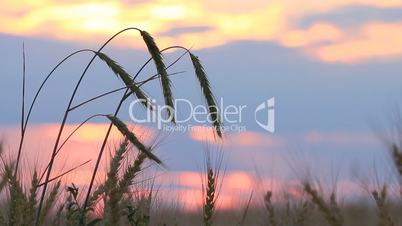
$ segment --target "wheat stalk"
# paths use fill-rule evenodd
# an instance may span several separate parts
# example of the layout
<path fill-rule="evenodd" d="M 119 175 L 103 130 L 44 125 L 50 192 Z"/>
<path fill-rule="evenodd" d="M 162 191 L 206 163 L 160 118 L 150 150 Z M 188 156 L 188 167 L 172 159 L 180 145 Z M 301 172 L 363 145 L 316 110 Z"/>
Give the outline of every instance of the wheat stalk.
<path fill-rule="evenodd" d="M 3 172 L 2 175 L 0 183 L 0 192 L 2 192 L 5 187 L 6 189 L 6 186 L 8 182 L 9 176 L 8 178 L 7 172 Z"/>
<path fill-rule="evenodd" d="M 93 207 L 93 206 L 99 198 L 103 195 L 104 195 L 105 191 L 106 191 L 106 187 L 105 184 L 101 184 L 101 186 L 100 184 L 92 194 L 88 201 L 88 207 Z"/>
<path fill-rule="evenodd" d="M 314 190 L 308 182 L 304 182 L 303 185 L 304 191 L 310 196 L 312 203 L 316 205 L 327 221 L 331 226 L 342 226 L 342 220 L 338 218 L 337 214 L 333 212 L 331 208 L 318 193 L 315 189 Z"/>
<path fill-rule="evenodd" d="M 123 122 L 118 118 L 112 115 L 107 115 L 106 117 L 110 120 L 115 127 L 129 140 L 132 144 L 142 152 L 149 158 L 159 164 L 162 164 L 162 161 L 150 151 L 150 148 L 146 148 L 138 139 L 127 127 L 124 122 Z"/>
<path fill-rule="evenodd" d="M 35 219 L 35 213 L 37 201 L 37 196 L 38 182 L 39 184 L 37 172 L 35 169 L 33 176 L 32 177 L 31 184 L 29 192 L 29 195 L 25 212 L 26 217 L 25 222 L 27 222 L 27 225 L 34 221 Z"/>
<path fill-rule="evenodd" d="M 173 122 L 175 121 L 174 113 L 173 94 L 172 96 L 171 85 L 171 81 L 166 70 L 166 67 L 163 61 L 162 55 L 158 47 L 153 38 L 148 32 L 144 31 L 140 31 L 141 34 L 150 54 L 152 57 L 156 67 L 157 71 L 160 75 L 161 83 L 165 102 L 166 106 L 168 106 L 169 107 L 167 111 L 169 119 Z"/>
<path fill-rule="evenodd" d="M 58 181 L 51 191 L 50 192 L 48 197 L 45 201 L 43 209 L 41 212 L 41 214 L 39 220 L 40 225 L 41 225 L 45 222 L 46 218 L 49 214 L 56 200 L 57 196 L 59 192 L 59 189 L 61 185 L 61 181 Z"/>
<path fill-rule="evenodd" d="M 386 205 L 387 195 L 387 187 L 384 185 L 381 190 L 380 192 L 376 191 L 372 191 L 372 193 L 371 194 L 376 203 L 380 220 L 378 225 L 381 226 L 394 226 L 394 223 L 391 217 L 388 209 Z"/>
<path fill-rule="evenodd" d="M 213 224 L 213 220 L 216 208 L 216 203 L 218 199 L 219 191 L 222 185 L 221 177 L 220 172 L 221 174 L 221 166 L 223 159 L 223 154 L 221 150 L 217 150 L 216 156 L 207 149 L 204 154 L 205 160 L 204 165 L 205 163 L 205 178 L 202 182 L 202 192 L 204 200 L 203 203 L 203 222 L 205 226 L 210 226 Z"/>
<path fill-rule="evenodd" d="M 10 226 L 23 224 L 23 216 L 22 211 L 18 211 L 24 208 L 24 204 L 26 203 L 26 198 L 23 192 L 23 190 L 20 183 L 17 179 L 18 178 L 13 175 L 13 169 L 12 171 L 13 164 L 6 164 L 4 167 L 5 173 L 7 176 L 9 185 L 8 185 L 10 197 L 9 210 L 9 224 Z"/>
<path fill-rule="evenodd" d="M 396 144 L 392 144 L 392 155 L 394 162 L 394 164 L 399 174 L 402 176 L 402 153 L 400 149 Z"/>
<path fill-rule="evenodd" d="M 101 60 L 105 62 L 117 76 L 121 78 L 126 87 L 130 89 L 133 94 L 137 97 L 146 108 L 153 109 L 153 106 L 149 99 L 146 95 L 132 80 L 130 75 L 126 72 L 122 66 L 121 66 L 115 61 L 105 54 L 100 52 L 95 52 Z"/>
<path fill-rule="evenodd" d="M 267 211 L 268 215 L 268 221 L 270 226 L 276 226 L 278 225 L 276 219 L 275 214 L 276 216 L 275 211 L 272 201 L 272 191 L 267 191 L 265 195 L 264 196 L 264 201 L 265 207 Z"/>
<path fill-rule="evenodd" d="M 301 226 L 305 225 L 305 223 L 310 214 L 311 214 L 312 206 L 308 201 L 304 201 L 306 202 L 303 202 L 301 207 L 297 210 L 294 222 L 295 224 L 296 225 Z"/>
<path fill-rule="evenodd" d="M 250 208 L 253 197 L 253 192 L 251 192 L 248 200 L 245 207 L 242 212 L 242 214 L 240 220 L 238 224 L 238 226 L 243 226 L 246 220 L 247 216 L 248 213 Z"/>
<path fill-rule="evenodd" d="M 127 192 L 129 187 L 131 184 L 131 183 L 137 174 L 137 173 L 141 171 L 141 167 L 146 158 L 146 157 L 145 153 L 141 152 L 140 152 L 132 165 L 128 166 L 123 175 L 121 180 L 118 182 L 119 194 L 120 195 L 122 195 Z"/>
<path fill-rule="evenodd" d="M 337 219 L 338 223 L 342 225 L 344 221 L 343 218 L 343 216 L 340 209 L 336 199 L 336 195 L 335 191 L 333 191 L 330 196 L 330 201 L 329 206 L 333 214 Z"/>
<path fill-rule="evenodd" d="M 106 195 L 106 201 L 104 209 L 105 222 L 105 226 L 111 226 L 119 221 L 120 217 L 119 211 L 119 202 L 122 197 L 117 192 L 118 170 L 121 164 L 122 159 L 124 154 L 127 150 L 128 142 L 127 137 L 121 144 L 119 148 L 112 159 L 110 165 L 110 169 L 107 175 L 107 180 L 105 183 L 106 187 L 105 191 Z"/>
<path fill-rule="evenodd" d="M 117 179 L 118 170 L 121 164 L 121 162 L 123 158 L 124 153 L 127 151 L 128 143 L 127 137 L 120 145 L 119 149 L 116 152 L 114 156 L 111 161 L 110 165 L 110 169 L 107 175 L 107 179 L 105 183 L 105 191 L 107 192 L 114 188 L 115 187 L 117 182 L 118 177 Z"/>
<path fill-rule="evenodd" d="M 203 221 L 205 226 L 211 226 L 212 224 L 212 219 L 214 212 L 215 208 L 215 204 L 216 198 L 215 200 L 216 182 L 216 176 L 211 167 L 207 171 L 207 177 L 206 194 L 204 206 L 204 212 Z"/>
<path fill-rule="evenodd" d="M 219 114 L 218 109 L 214 95 L 210 86 L 210 83 L 203 67 L 198 57 L 191 53 L 189 53 L 190 55 L 191 60 L 195 69 L 195 73 L 197 78 L 199 82 L 205 99 L 207 103 L 210 115 L 214 128 L 216 132 L 219 137 L 222 137 L 221 124 L 221 120 Z"/>

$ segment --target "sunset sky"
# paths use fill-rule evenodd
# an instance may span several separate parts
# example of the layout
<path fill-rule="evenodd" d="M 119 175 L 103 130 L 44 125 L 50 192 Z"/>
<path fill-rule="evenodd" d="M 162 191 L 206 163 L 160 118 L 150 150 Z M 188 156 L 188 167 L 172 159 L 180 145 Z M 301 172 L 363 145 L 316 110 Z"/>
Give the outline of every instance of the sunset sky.
<path fill-rule="evenodd" d="M 223 98 L 225 105 L 248 105 L 242 124 L 248 129 L 240 133 L 228 132 L 221 144 L 227 167 L 227 192 L 248 193 L 254 186 L 259 174 L 264 176 L 260 179 L 265 185 L 292 188 L 294 181 L 311 173 L 318 177 L 329 174 L 338 175 L 340 187 L 350 193 L 360 186 L 352 183 L 356 174 L 372 172 L 374 166 L 386 178 L 392 171 L 387 165 L 386 145 L 380 140 L 391 126 L 402 100 L 402 0 L 305 0 L 301 1 L 287 0 L 216 1 L 154 0 L 91 1 L 71 0 L 50 1 L 44 0 L 3 0 L 0 9 L 0 74 L 2 79 L 0 85 L 0 134 L 7 150 L 14 152 L 18 143 L 21 96 L 22 43 L 25 42 L 27 75 L 27 103 L 31 102 L 35 91 L 46 74 L 66 55 L 81 48 L 96 49 L 109 37 L 125 27 L 137 27 L 151 33 L 161 49 L 173 45 L 180 45 L 191 48 L 201 59 L 208 74 L 217 99 Z M 46 87 L 34 110 L 24 151 L 25 163 L 31 167 L 47 159 L 60 121 L 72 88 L 91 55 L 84 52 L 62 66 Z M 154 124 L 132 125 L 149 143 L 158 142 L 157 154 L 170 169 L 156 173 L 171 176 L 172 180 L 159 183 L 177 183 L 177 187 L 188 192 L 198 192 L 199 174 L 203 166 L 203 149 L 219 150 L 208 128 L 185 133 L 158 131 Z M 97 119 L 87 126 L 69 143 L 58 161 L 60 171 L 90 159 L 91 163 L 68 177 L 85 185 L 93 165 L 105 125 L 106 119 Z M 149 56 L 138 32 L 130 31 L 116 39 L 104 50 L 133 74 Z M 92 66 L 81 88 L 76 103 L 121 86 L 121 83 L 105 65 L 98 61 Z M 186 73 L 173 77 L 173 90 L 175 98 L 187 98 L 196 103 L 203 103 L 189 59 L 183 59 L 169 71 Z M 71 114 L 68 121 L 70 129 L 94 113 L 112 113 L 119 95 L 112 95 Z M 276 132 L 272 134 L 259 127 L 254 120 L 254 108 L 271 97 L 275 97 Z M 156 81 L 151 85 L 144 87 L 148 93 L 160 100 L 160 84 Z M 118 115 L 129 123 L 128 103 Z M 180 52 L 166 54 L 166 61 L 172 61 Z M 115 132 L 110 147 L 116 146 L 120 138 Z M 156 70 L 149 66 L 141 78 Z M 227 197 L 226 204 L 236 202 Z"/>

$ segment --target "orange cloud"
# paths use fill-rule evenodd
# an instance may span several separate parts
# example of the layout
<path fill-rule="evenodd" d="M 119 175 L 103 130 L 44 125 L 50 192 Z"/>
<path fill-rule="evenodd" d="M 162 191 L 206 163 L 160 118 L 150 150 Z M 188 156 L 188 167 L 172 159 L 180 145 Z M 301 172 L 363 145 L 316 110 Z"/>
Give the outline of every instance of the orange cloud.
<path fill-rule="evenodd" d="M 44 36 L 63 40 L 86 41 L 108 37 L 119 29 L 134 26 L 149 31 L 154 34 L 161 34 L 177 27 L 196 26 L 205 26 L 213 28 L 206 32 L 202 32 L 202 38 L 198 32 L 181 34 L 176 37 L 160 35 L 157 42 L 164 46 L 179 44 L 199 48 L 210 47 L 223 44 L 229 41 L 245 39 L 251 36 L 260 39 L 265 39 L 270 37 L 279 30 L 282 25 L 281 8 L 278 4 L 270 4 L 260 8 L 255 8 L 250 4 L 246 4 L 254 9 L 252 14 L 244 11 L 229 12 L 218 6 L 215 11 L 209 11 L 210 6 L 202 1 L 148 1 L 133 5 L 115 1 L 93 1 L 89 2 L 79 1 L 68 3 L 57 3 L 50 1 L 43 0 L 34 2 L 28 1 L 26 5 L 7 0 L 0 11 L 0 24 L 3 32 L 16 35 Z M 132 34 L 124 38 L 120 39 L 120 45 L 132 47 L 144 47 L 138 34 L 134 40 Z M 259 21 L 264 21 L 265 28 L 260 30 Z"/>
<path fill-rule="evenodd" d="M 402 23 L 372 23 L 363 26 L 357 33 L 346 38 L 323 46 L 313 50 L 313 53 L 317 58 L 327 62 L 352 63 L 359 62 L 367 60 L 383 58 L 390 58 L 402 55 Z"/>
<path fill-rule="evenodd" d="M 233 41 L 246 40 L 269 41 L 278 42 L 287 47 L 297 47 L 306 52 L 308 56 L 327 62 L 351 63 L 376 58 L 384 58 L 398 56 L 402 54 L 400 42 L 400 24 L 363 24 L 361 29 L 356 32 L 351 32 L 343 28 L 319 22 L 311 27 L 304 30 L 297 27 L 298 22 L 307 16 L 319 13 L 325 13 L 342 7 L 361 6 L 368 6 L 380 8 L 402 7 L 402 2 L 398 0 L 377 1 L 373 0 L 332 0 L 324 1 L 310 0 L 298 1 L 288 0 L 235 2 L 227 0 L 217 2 L 209 0 L 205 1 L 164 0 L 146 1 L 140 1 L 133 4 L 126 1 L 70 1 L 26 0 L 22 1 L 4 0 L 0 12 L 0 25 L 4 34 L 36 36 L 63 40 L 92 43 L 96 40 L 106 39 L 119 29 L 134 26 L 149 31 L 156 36 L 158 43 L 164 47 L 177 44 L 198 49 L 219 46 Z M 126 47 L 145 47 L 138 34 L 131 33 L 119 38 L 115 45 Z M 209 29 L 186 29 L 192 27 L 204 27 Z M 171 32 L 182 28 L 186 31 L 177 33 Z M 328 41 L 326 45 L 315 46 Z"/>
<path fill-rule="evenodd" d="M 325 42 L 332 42 L 336 41 L 340 39 L 344 36 L 343 32 L 333 25 L 325 23 L 317 23 L 312 26 L 306 30 L 296 30 L 287 32 L 283 34 L 280 39 L 281 44 L 288 47 L 303 47 L 307 46 L 316 45 Z"/>

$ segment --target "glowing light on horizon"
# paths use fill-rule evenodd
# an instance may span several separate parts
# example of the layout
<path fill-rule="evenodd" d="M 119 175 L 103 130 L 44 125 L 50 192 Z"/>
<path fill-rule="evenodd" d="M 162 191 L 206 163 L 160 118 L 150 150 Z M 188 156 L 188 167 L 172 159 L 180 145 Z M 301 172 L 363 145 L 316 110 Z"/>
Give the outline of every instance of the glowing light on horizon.
<path fill-rule="evenodd" d="M 95 1 L 88 2 L 80 1 L 57 3 L 45 0 L 33 1 L 29 0 L 17 1 L 5 0 L 0 11 L 0 25 L 3 33 L 17 35 L 44 37 L 70 41 L 83 42 L 105 39 L 118 30 L 130 26 L 134 26 L 148 31 L 155 35 L 160 46 L 178 45 L 191 46 L 195 49 L 209 48 L 240 40 L 252 40 L 276 42 L 286 47 L 300 49 L 309 57 L 328 62 L 352 63 L 379 58 L 389 58 L 402 55 L 402 49 L 393 47 L 402 45 L 401 34 L 392 32 L 400 30 L 400 24 L 379 21 L 375 24 L 362 23 L 356 32 L 351 33 L 345 28 L 329 23 L 324 23 L 319 21 L 307 28 L 301 28 L 296 24 L 305 17 L 317 13 L 325 13 L 344 7 L 359 5 L 383 8 L 402 7 L 402 2 L 397 0 L 376 1 L 372 0 L 336 0 L 324 1 L 308 0 L 297 2 L 286 0 L 262 3 L 257 1 L 248 2 L 247 5 L 225 1 L 211 6 L 211 1 L 186 1 L 182 0 L 168 1 L 160 0 L 135 3 Z M 123 37 L 117 45 L 126 47 L 145 48 L 140 38 L 136 41 Z M 190 29 L 194 27 L 203 27 L 208 28 L 202 30 Z"/>
<path fill-rule="evenodd" d="M 184 6 L 176 5 L 172 5 L 174 6 L 156 6 L 152 7 L 151 12 L 152 17 L 154 17 L 158 19 L 166 20 L 170 20 L 181 19 L 186 15 L 186 10 Z"/>
<path fill-rule="evenodd" d="M 108 124 L 96 123 L 89 123 L 68 142 L 57 158 L 54 171 L 56 175 L 84 162 L 93 159 L 90 163 L 63 177 L 63 181 L 69 184 L 73 181 L 76 185 L 85 187 L 90 180 L 95 159 L 98 153 L 99 147 Z M 301 198 L 300 181 L 296 180 L 289 180 L 284 177 L 272 176 L 265 178 L 260 178 L 251 172 L 238 170 L 226 172 L 223 177 L 223 185 L 219 193 L 218 208 L 223 209 L 237 208 L 238 204 L 245 200 L 252 190 L 262 193 L 269 189 L 279 196 L 274 201 L 281 201 L 281 196 L 284 192 L 294 198 Z M 162 201 L 176 200 L 188 210 L 197 210 L 202 207 L 202 181 L 206 174 L 201 171 L 162 171 L 155 174 L 163 173 L 163 176 L 155 176 L 155 185 L 161 186 L 161 190 L 157 192 Z M 23 152 L 24 163 L 36 163 L 32 165 L 28 164 L 27 172 L 33 172 L 28 166 L 33 166 L 43 170 L 49 159 L 56 132 L 60 125 L 55 124 L 32 125 L 27 132 L 26 147 L 29 147 L 29 152 Z M 305 135 L 303 139 L 310 144 L 319 143 L 323 141 L 338 144 L 362 142 L 373 146 L 373 141 L 364 134 L 320 133 L 311 132 Z M 254 132 L 248 132 L 248 134 L 240 134 L 234 140 L 246 139 L 234 144 L 248 147 L 257 145 L 272 145 L 263 142 L 266 137 Z M 7 128 L 0 128 L 0 133 L 6 140 L 8 144 L 17 145 L 19 137 L 19 126 Z M 146 142 L 150 142 L 156 134 L 154 130 L 136 125 L 130 127 Z M 338 183 L 340 188 L 348 195 L 357 194 L 360 185 L 346 180 Z M 106 152 L 97 177 L 97 182 L 103 181 L 106 176 L 106 170 L 110 157 Z M 111 143 L 117 144 L 122 138 L 118 131 L 113 131 L 111 135 Z M 243 152 L 240 161 L 246 162 L 250 161 L 250 152 Z M 78 125 L 66 124 L 66 133 L 73 130 Z M 282 157 L 270 155 L 270 159 L 277 160 Z M 263 164 L 267 163 L 266 159 L 261 158 Z M 179 199 L 175 198 L 175 194 L 180 195 Z M 14 146 L 10 146 L 11 150 L 16 150 Z M 206 128 L 204 132 L 210 131 Z"/>

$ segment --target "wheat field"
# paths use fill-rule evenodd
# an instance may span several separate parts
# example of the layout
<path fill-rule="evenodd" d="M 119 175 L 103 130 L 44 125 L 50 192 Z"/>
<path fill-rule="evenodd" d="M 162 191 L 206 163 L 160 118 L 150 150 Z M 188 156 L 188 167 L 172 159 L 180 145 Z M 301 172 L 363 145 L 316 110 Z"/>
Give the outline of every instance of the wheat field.
<path fill-rule="evenodd" d="M 118 115 L 123 103 L 130 98 L 142 100 L 142 108 L 152 110 L 154 107 L 149 95 L 141 87 L 148 82 L 159 81 L 167 109 L 166 113 L 171 123 L 175 123 L 173 83 L 167 69 L 183 57 L 188 56 L 191 61 L 195 78 L 211 117 L 214 137 L 218 140 L 225 139 L 215 97 L 205 70 L 200 59 L 186 47 L 174 46 L 160 50 L 153 38 L 148 32 L 135 28 L 127 28 L 114 35 L 97 50 L 82 49 L 69 55 L 57 64 L 44 80 L 26 111 L 25 106 L 25 75 L 24 75 L 21 123 L 21 136 L 18 150 L 8 153 L 0 148 L 0 190 L 1 194 L 0 225 L 15 226 L 41 226 L 50 225 L 89 226 L 102 225 L 106 226 L 185 225 L 223 226 L 230 225 L 264 225 L 277 226 L 328 225 L 333 226 L 354 225 L 381 226 L 402 225 L 402 216 L 401 187 L 397 184 L 381 184 L 376 187 L 367 186 L 365 199 L 350 201 L 338 196 L 335 188 L 331 191 L 323 190 L 318 181 L 300 178 L 298 196 L 288 196 L 280 192 L 267 189 L 261 192 L 256 190 L 248 196 L 242 197 L 245 201 L 241 205 L 226 209 L 219 208 L 220 192 L 225 183 L 225 170 L 222 164 L 223 155 L 214 155 L 209 151 L 204 151 L 204 172 L 201 178 L 202 201 L 199 209 L 190 210 L 162 202 L 158 197 L 158 188 L 148 185 L 148 189 L 141 189 L 141 176 L 147 173 L 149 163 L 164 169 L 169 168 L 155 152 L 156 146 L 148 146 L 142 140 Z M 89 52 L 93 54 L 76 85 L 66 107 L 49 161 L 44 170 L 28 167 L 22 160 L 25 135 L 31 113 L 41 92 L 46 92 L 43 87 L 59 66 L 68 59 L 81 52 Z M 96 114 L 84 120 L 77 130 L 92 118 L 102 118 L 110 123 L 99 151 L 91 179 L 86 187 L 77 187 L 73 181 L 66 181 L 62 178 L 75 169 L 55 176 L 52 172 L 57 157 L 65 142 L 62 135 L 69 115 L 78 108 L 120 90 L 125 90 L 116 108 L 109 114 Z M 152 62 L 156 69 L 157 73 L 144 80 L 137 80 L 142 68 L 134 76 L 127 72 L 118 62 L 107 55 L 103 50 L 114 38 L 128 31 L 139 32 L 150 56 L 143 66 Z M 102 94 L 80 104 L 73 105 L 78 89 L 90 66 L 96 59 L 107 65 L 112 75 L 109 79 L 118 79 L 124 86 L 118 90 Z M 388 163 L 400 175 L 393 175 L 399 179 L 402 175 L 402 151 L 397 141 L 390 143 L 388 153 L 392 160 Z M 162 52 L 171 49 L 178 49 L 183 51 L 182 55 L 170 65 L 165 64 Z M 121 134 L 121 140 L 115 149 L 108 150 L 109 135 L 113 127 Z M 112 153 L 106 169 L 100 168 L 100 161 L 106 150 Z M 105 169 L 105 180 L 101 182 L 95 180 L 97 174 Z M 22 175 L 30 175 L 29 180 L 23 179 Z"/>

